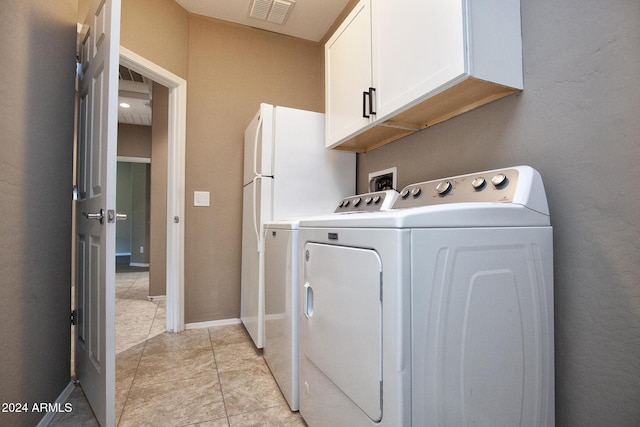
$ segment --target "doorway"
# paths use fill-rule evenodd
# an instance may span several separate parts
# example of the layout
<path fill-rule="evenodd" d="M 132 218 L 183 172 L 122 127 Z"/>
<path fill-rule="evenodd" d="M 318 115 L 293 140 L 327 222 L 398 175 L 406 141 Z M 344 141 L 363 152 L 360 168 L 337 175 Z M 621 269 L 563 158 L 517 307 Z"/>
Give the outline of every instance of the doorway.
<path fill-rule="evenodd" d="M 186 113 L 186 81 L 181 78 L 124 47 L 120 47 L 120 64 L 168 88 L 168 129 L 167 152 L 167 172 L 166 235 L 167 239 L 166 256 L 166 329 L 170 332 L 178 332 L 184 330 L 184 251 L 185 169 Z"/>
<path fill-rule="evenodd" d="M 117 165 L 117 179 L 116 202 L 118 213 L 118 220 L 116 224 L 116 273 L 128 271 L 148 271 L 151 259 L 150 254 L 150 240 L 151 176 L 150 159 L 144 158 L 133 158 L 125 160 L 119 157 Z M 158 269 L 164 266 L 153 266 Z M 165 290 L 160 293 L 165 296 Z"/>

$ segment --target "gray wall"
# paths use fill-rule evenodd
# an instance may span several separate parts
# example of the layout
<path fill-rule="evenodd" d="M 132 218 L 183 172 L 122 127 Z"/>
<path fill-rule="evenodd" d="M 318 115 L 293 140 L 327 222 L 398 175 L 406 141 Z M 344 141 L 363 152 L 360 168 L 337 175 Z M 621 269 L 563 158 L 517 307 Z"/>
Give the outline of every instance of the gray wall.
<path fill-rule="evenodd" d="M 640 3 L 636 0 L 571 0 L 562 2 L 522 0 L 524 72 L 524 91 L 358 157 L 358 189 L 365 192 L 367 173 L 397 165 L 400 185 L 446 176 L 520 164 L 528 164 L 541 171 L 548 197 L 554 234 L 555 290 L 556 400 L 557 426 L 640 426 L 640 184 Z"/>
<path fill-rule="evenodd" d="M 77 1 L 4 0 L 0 8 L 0 176 L 0 402 L 54 402 L 70 380 L 70 324 L 72 183 L 74 82 Z M 0 426 L 34 426 L 45 414 L 39 413 L 0 413 Z"/>
<path fill-rule="evenodd" d="M 132 189 L 131 170 L 132 163 L 119 161 L 117 163 L 116 205 L 118 213 L 123 213 L 128 215 L 127 220 L 121 220 L 116 223 L 116 256 L 131 255 L 131 223 L 130 219 L 132 214 Z"/>
<path fill-rule="evenodd" d="M 143 264 L 149 264 L 149 215 L 150 165 L 146 163 L 141 163 L 117 161 L 117 185 L 116 200 L 117 212 L 128 215 L 125 220 L 119 220 L 116 225 L 116 255 L 130 255 L 130 263 L 138 265 Z M 142 246 L 143 252 L 139 252 Z"/>
<path fill-rule="evenodd" d="M 130 262 L 139 266 L 142 264 L 149 264 L 149 220 L 150 188 L 149 184 L 150 180 L 150 164 L 146 163 L 131 163 L 131 170 L 132 200 L 131 220 L 131 257 Z M 143 253 L 140 252 L 140 248 L 143 248 Z"/>

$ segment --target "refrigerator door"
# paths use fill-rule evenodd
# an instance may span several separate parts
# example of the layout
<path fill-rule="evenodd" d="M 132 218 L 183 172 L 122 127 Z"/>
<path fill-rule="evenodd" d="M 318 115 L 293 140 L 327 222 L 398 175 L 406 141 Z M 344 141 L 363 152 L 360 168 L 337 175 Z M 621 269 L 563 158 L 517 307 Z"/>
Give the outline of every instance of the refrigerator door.
<path fill-rule="evenodd" d="M 264 242 L 263 222 L 271 220 L 271 197 L 273 185 L 273 179 L 268 177 L 255 177 L 253 181 L 243 188 L 243 223 L 242 246 L 241 295 L 241 320 L 258 348 L 262 348 L 264 344 Z"/>
<path fill-rule="evenodd" d="M 244 174 L 243 185 L 249 184 L 256 175 L 273 176 L 273 114 L 274 106 L 267 104 L 261 104 L 260 108 L 248 126 L 245 131 L 244 144 Z"/>
<path fill-rule="evenodd" d="M 324 114 L 276 106 L 274 112 L 274 123 L 273 170 L 274 182 L 273 219 L 277 220 L 321 214 L 333 212 L 338 202 L 344 197 L 355 194 L 355 153 L 326 149 L 324 143 Z"/>

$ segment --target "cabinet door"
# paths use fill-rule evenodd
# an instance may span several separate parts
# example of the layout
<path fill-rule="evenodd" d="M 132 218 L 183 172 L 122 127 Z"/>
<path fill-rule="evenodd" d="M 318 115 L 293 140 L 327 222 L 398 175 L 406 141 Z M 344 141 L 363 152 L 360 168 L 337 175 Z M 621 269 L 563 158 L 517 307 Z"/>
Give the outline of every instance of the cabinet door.
<path fill-rule="evenodd" d="M 363 92 L 367 92 L 372 85 L 372 53 L 371 30 L 371 0 L 362 0 L 355 8 L 325 45 L 326 107 L 326 147 L 332 147 L 336 145 L 343 139 L 354 134 L 368 125 L 372 119 L 363 117 Z"/>
<path fill-rule="evenodd" d="M 429 94 L 442 90 L 446 84 L 464 74 L 466 69 L 464 20 L 463 13 L 463 1 L 421 0 L 373 0 L 372 9 L 374 41 L 374 64 L 378 101 L 378 120 L 383 120 L 403 107 L 408 106 Z"/>

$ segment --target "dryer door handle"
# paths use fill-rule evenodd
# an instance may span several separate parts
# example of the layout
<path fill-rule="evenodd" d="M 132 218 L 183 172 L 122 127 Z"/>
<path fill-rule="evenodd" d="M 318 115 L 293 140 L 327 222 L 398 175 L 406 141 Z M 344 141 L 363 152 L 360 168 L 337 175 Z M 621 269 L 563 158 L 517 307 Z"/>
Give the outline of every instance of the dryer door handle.
<path fill-rule="evenodd" d="M 311 318 L 313 314 L 313 289 L 311 285 L 307 282 L 304 286 L 305 290 L 305 298 L 304 313 L 307 318 Z"/>

